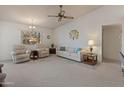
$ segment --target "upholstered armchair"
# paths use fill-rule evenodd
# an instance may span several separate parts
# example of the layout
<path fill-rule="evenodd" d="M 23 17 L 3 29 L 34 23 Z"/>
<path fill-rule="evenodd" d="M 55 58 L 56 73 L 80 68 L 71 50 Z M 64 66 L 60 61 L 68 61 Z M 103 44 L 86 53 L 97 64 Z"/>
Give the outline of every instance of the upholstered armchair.
<path fill-rule="evenodd" d="M 121 52 L 120 51 L 121 57 L 121 68 L 124 75 L 124 54 Z"/>
<path fill-rule="evenodd" d="M 16 63 L 28 61 L 30 60 L 30 56 L 29 58 L 30 54 L 24 45 L 15 45 L 13 51 L 11 53 L 12 59 L 14 63 Z"/>
<path fill-rule="evenodd" d="M 36 44 L 36 49 L 38 52 L 40 58 L 49 56 L 49 48 L 46 48 L 44 45 L 40 44 Z"/>
<path fill-rule="evenodd" d="M 4 83 L 5 77 L 6 79 L 6 74 L 4 73 L 0 73 L 0 87 L 2 87 Z"/>
<path fill-rule="evenodd" d="M 3 71 L 2 70 L 3 64 L 0 64 L 0 87 L 2 87 L 4 83 L 5 77 L 6 79 L 6 74 L 1 72 Z"/>

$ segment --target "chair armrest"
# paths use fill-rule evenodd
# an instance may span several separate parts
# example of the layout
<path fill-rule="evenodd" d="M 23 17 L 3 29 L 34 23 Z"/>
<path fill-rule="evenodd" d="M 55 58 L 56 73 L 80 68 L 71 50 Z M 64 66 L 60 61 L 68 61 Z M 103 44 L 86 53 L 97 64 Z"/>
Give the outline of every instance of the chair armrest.
<path fill-rule="evenodd" d="M 17 54 L 13 51 L 12 50 L 11 55 L 15 55 Z"/>
<path fill-rule="evenodd" d="M 124 69 L 124 56 L 122 52 L 120 52 L 121 56 L 121 68 Z"/>
<path fill-rule="evenodd" d="M 0 68 L 4 67 L 3 66 L 3 64 L 0 64 Z"/>
<path fill-rule="evenodd" d="M 45 50 L 49 51 L 49 48 L 45 48 Z"/>
<path fill-rule="evenodd" d="M 3 82 L 6 77 L 6 74 L 4 73 L 0 73 L 0 83 Z"/>
<path fill-rule="evenodd" d="M 26 52 L 26 54 L 29 54 L 30 53 L 27 49 Z"/>

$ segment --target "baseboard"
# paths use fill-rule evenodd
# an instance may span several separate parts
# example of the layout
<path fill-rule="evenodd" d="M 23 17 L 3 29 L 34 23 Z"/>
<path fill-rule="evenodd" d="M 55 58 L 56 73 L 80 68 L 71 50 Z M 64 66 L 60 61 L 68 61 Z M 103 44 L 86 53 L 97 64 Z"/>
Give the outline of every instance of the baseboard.
<path fill-rule="evenodd" d="M 109 61 L 116 62 L 120 62 L 120 60 L 107 58 L 103 58 L 103 61 Z"/>
<path fill-rule="evenodd" d="M 10 59 L 2 59 L 4 60 L 0 60 L 0 62 L 8 62 L 13 60 Z"/>

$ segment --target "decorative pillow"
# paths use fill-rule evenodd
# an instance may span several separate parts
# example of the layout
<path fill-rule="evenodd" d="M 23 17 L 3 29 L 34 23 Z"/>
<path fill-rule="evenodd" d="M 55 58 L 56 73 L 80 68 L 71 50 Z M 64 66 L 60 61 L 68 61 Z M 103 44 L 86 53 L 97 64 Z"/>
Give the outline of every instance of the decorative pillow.
<path fill-rule="evenodd" d="M 64 47 L 60 47 L 60 51 L 66 51 L 66 48 Z"/>
<path fill-rule="evenodd" d="M 75 53 L 77 53 L 81 51 L 81 48 L 75 48 Z"/>

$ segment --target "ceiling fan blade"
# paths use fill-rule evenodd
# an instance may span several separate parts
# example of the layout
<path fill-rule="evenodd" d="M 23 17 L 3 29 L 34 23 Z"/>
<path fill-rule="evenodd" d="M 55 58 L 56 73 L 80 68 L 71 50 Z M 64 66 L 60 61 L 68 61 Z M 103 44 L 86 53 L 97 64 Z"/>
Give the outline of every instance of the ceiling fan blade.
<path fill-rule="evenodd" d="M 63 16 L 63 18 L 72 19 L 74 19 L 74 17 L 68 16 Z"/>
<path fill-rule="evenodd" d="M 59 5 L 60 11 L 58 14 L 59 15 L 48 15 L 48 17 L 58 17 L 58 22 L 61 22 L 63 18 L 70 19 L 74 19 L 74 17 L 68 16 L 64 16 L 65 12 L 66 13 L 64 9 L 63 11 L 63 5 Z"/>
<path fill-rule="evenodd" d="M 48 17 L 60 17 L 57 15 L 48 15 Z"/>
<path fill-rule="evenodd" d="M 60 9 L 60 12 L 62 12 L 62 9 L 63 5 L 59 5 Z"/>
<path fill-rule="evenodd" d="M 64 10 L 59 13 L 63 16 L 64 16 L 65 12 Z"/>

